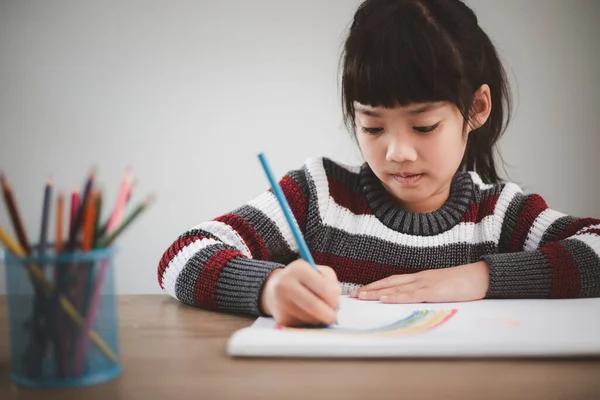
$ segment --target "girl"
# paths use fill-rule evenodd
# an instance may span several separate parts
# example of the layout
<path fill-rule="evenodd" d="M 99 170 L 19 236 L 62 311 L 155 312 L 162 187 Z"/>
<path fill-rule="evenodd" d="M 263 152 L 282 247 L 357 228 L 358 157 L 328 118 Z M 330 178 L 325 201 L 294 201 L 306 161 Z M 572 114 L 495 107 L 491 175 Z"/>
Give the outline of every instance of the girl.
<path fill-rule="evenodd" d="M 493 150 L 509 119 L 510 100 L 507 80 L 493 44 L 481 28 L 473 11 L 459 0 L 367 0 L 357 9 L 343 51 L 342 98 L 345 119 L 366 161 L 362 166 L 347 166 L 325 158 L 309 159 L 301 168 L 289 172 L 279 182 L 321 273 L 315 271 L 298 256 L 298 249 L 274 195 L 268 191 L 230 213 L 200 224 L 180 236 L 166 251 L 158 266 L 158 283 L 168 293 L 186 304 L 223 311 L 272 316 L 283 325 L 334 323 L 340 293 L 385 303 L 467 301 L 488 298 L 553 298 L 600 296 L 600 220 L 572 217 L 550 209 L 539 195 L 525 195 L 516 184 L 499 181 Z"/>

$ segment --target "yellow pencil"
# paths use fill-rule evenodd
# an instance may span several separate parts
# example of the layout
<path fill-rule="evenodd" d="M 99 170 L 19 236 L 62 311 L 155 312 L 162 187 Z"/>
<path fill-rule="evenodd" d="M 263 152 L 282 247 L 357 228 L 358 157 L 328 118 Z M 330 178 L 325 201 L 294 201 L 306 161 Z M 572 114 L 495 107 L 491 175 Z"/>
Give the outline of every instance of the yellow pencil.
<path fill-rule="evenodd" d="M 23 249 L 15 242 L 12 239 L 5 230 L 1 227 L 0 228 L 0 241 L 5 244 L 5 245 L 11 252 L 20 257 L 25 257 L 25 253 Z"/>
<path fill-rule="evenodd" d="M 0 242 L 4 243 L 8 250 L 19 257 L 25 257 L 25 252 L 8 234 L 0 225 Z M 108 358 L 115 363 L 118 362 L 117 356 L 101 337 L 95 332 L 95 331 L 91 330 L 89 332 L 89 337 Z M 63 296 L 60 296 L 60 302 L 61 306 L 76 324 L 79 327 L 83 326 L 85 322 L 73 305 Z M 31 263 L 27 263 L 27 268 L 30 274 L 42 284 L 45 286 L 48 291 L 52 291 L 54 288 L 51 282 L 48 281 L 39 267 Z"/>

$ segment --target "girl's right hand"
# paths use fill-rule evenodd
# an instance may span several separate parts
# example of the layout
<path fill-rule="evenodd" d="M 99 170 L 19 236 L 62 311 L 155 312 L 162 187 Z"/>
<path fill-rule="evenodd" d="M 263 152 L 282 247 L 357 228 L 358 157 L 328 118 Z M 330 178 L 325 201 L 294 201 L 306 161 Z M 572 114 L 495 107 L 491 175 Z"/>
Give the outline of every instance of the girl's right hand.
<path fill-rule="evenodd" d="M 332 324 L 336 321 L 341 291 L 335 271 L 327 266 L 317 266 L 319 272 L 315 271 L 306 261 L 299 259 L 291 263 L 284 268 L 279 268 L 270 273 L 264 283 L 260 301 L 262 310 L 266 314 L 272 316 L 276 322 L 284 326 Z"/>

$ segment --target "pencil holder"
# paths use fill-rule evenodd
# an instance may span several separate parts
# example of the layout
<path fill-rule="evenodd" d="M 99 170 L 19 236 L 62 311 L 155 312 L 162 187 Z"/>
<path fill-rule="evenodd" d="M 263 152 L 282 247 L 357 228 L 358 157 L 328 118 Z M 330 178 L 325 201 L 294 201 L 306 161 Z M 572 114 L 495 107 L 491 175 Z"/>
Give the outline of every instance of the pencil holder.
<path fill-rule="evenodd" d="M 42 255 L 36 247 L 28 258 L 18 257 L 9 251 L 5 252 L 9 314 L 11 378 L 16 383 L 28 386 L 49 387 L 74 387 L 95 384 L 110 380 L 120 374 L 121 368 L 118 356 L 118 331 L 117 308 L 114 287 L 113 269 L 115 249 L 110 248 L 81 252 L 54 254 L 50 245 Z"/>

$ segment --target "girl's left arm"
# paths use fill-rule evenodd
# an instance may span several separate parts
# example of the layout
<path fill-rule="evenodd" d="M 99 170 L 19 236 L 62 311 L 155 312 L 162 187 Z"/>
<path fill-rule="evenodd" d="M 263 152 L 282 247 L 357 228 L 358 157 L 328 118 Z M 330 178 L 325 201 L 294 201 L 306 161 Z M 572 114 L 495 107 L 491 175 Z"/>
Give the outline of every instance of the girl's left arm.
<path fill-rule="evenodd" d="M 486 298 L 529 298 L 533 297 L 549 298 L 600 297 L 600 220 L 592 218 L 579 218 L 561 213 L 551 209 L 540 195 L 528 195 L 518 192 L 503 205 L 500 200 L 496 206 L 504 217 L 496 223 L 501 224 L 498 253 L 481 257 L 489 264 L 489 286 Z"/>

